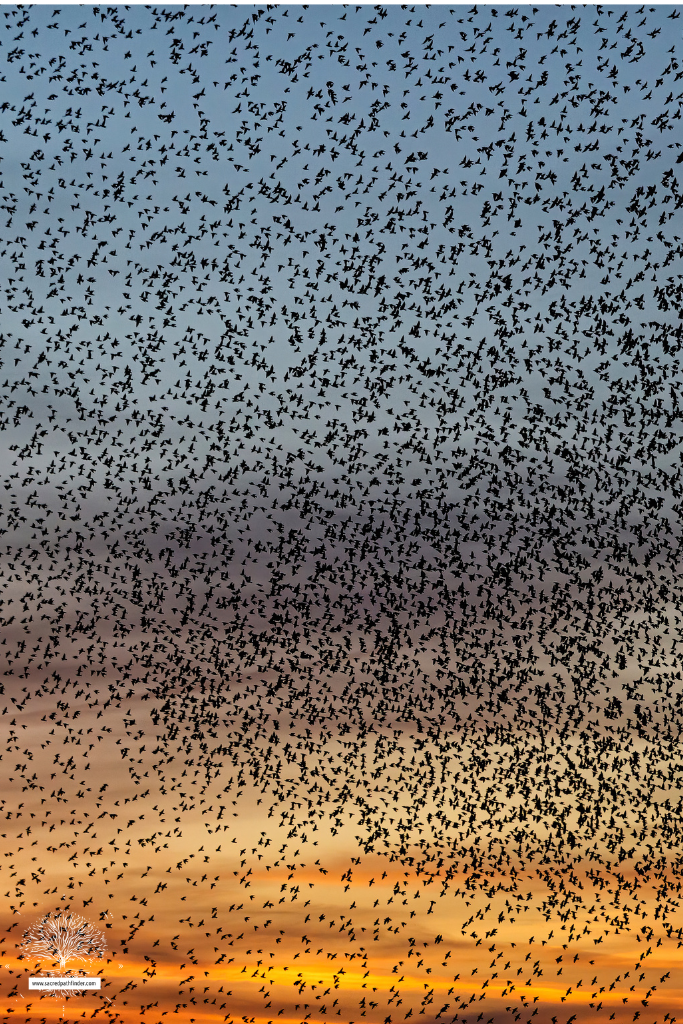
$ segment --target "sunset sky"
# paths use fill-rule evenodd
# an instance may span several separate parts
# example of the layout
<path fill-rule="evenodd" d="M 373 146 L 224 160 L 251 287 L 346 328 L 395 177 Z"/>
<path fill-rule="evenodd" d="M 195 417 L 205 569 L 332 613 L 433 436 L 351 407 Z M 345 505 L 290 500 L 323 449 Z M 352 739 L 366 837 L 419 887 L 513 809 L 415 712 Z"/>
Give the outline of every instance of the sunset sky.
<path fill-rule="evenodd" d="M 3 7 L 0 11 L 0 389 L 1 718 L 4 727 L 0 1006 L 7 1020 L 74 1021 L 393 1024 L 668 1022 L 683 1017 L 681 886 L 681 442 L 683 62 L 679 9 L 669 6 L 144 6 Z M 101 990 L 67 997 L 28 991 L 28 977 L 59 970 L 23 938 L 45 915 L 79 913 L 104 933 L 107 955 L 66 968 L 103 978 Z"/>

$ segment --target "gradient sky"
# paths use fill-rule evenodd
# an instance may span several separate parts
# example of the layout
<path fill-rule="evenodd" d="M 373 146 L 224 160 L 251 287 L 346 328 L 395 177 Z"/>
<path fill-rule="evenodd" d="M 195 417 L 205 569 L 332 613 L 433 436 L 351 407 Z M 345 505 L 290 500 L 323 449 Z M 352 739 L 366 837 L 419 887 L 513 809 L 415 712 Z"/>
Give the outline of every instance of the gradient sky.
<path fill-rule="evenodd" d="M 683 1014 L 680 970 L 681 452 L 682 61 L 679 10 L 669 6 L 192 6 L 6 7 L 0 8 L 0 358 L 1 416 L 0 648 L 4 750 L 0 1002 L 7 1019 L 274 1022 L 522 1022 L 671 1021 Z M 107 937 L 107 957 L 71 967 L 103 975 L 102 991 L 61 999 L 28 991 L 28 975 L 52 969 L 21 945 L 26 928 L 65 907 L 88 917 Z"/>

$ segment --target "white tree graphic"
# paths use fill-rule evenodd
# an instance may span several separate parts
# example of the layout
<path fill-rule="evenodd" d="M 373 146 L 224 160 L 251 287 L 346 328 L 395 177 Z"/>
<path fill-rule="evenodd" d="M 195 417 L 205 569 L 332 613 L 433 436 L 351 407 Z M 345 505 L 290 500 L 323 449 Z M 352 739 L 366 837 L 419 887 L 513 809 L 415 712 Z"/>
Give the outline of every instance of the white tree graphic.
<path fill-rule="evenodd" d="M 70 961 L 90 962 L 102 958 L 107 949 L 104 933 L 95 927 L 83 917 L 74 913 L 57 911 L 46 915 L 27 929 L 22 938 L 21 947 L 37 957 L 46 958 L 58 962 L 62 972 Z"/>

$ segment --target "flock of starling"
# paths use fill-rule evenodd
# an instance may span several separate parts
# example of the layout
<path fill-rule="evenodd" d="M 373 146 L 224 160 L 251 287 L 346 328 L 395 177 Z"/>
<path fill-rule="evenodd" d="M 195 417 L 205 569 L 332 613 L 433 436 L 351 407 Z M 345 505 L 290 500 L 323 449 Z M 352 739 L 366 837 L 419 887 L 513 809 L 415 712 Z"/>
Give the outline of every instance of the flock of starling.
<path fill-rule="evenodd" d="M 6 1020 L 213 1021 L 468 1024 L 680 1021 L 682 772 L 682 658 L 683 22 L 674 6 L 264 6 L 0 7 L 0 429 L 0 599 L 3 747 L 0 1009 Z M 95 960 L 52 958 L 42 936 L 52 921 L 85 920 Z M 28 991 L 28 976 L 99 975 L 97 992 Z"/>

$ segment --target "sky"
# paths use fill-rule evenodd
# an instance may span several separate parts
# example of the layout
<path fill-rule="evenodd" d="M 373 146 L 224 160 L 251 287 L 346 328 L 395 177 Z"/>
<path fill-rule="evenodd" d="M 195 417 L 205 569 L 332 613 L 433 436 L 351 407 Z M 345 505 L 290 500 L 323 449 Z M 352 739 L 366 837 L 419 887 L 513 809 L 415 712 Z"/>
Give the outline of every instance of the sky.
<path fill-rule="evenodd" d="M 676 6 L 41 6 L 0 7 L 0 627 L 2 762 L 0 1000 L 6 1020 L 219 1021 L 367 1024 L 634 1021 L 661 1024 L 683 1016 L 680 969 L 681 475 L 681 28 Z M 101 955 L 59 966 L 30 942 L 41 921 L 72 922 L 79 914 L 101 933 Z M 101 990 L 69 995 L 29 991 L 28 978 L 53 972 L 100 975 Z"/>

